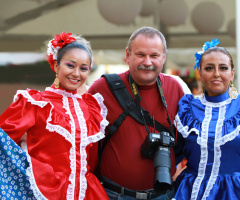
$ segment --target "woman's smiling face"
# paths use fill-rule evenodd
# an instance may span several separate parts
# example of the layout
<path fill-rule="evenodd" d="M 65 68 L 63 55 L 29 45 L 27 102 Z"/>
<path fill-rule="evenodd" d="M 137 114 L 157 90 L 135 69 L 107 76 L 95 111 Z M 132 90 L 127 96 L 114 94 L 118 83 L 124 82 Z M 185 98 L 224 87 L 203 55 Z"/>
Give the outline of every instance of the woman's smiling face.
<path fill-rule="evenodd" d="M 75 90 L 83 84 L 86 80 L 91 68 L 91 61 L 89 55 L 85 50 L 77 48 L 73 48 L 75 49 L 71 49 L 65 53 L 60 61 L 59 66 L 56 61 L 55 66 L 55 68 L 54 66 L 55 71 L 58 75 L 60 86 L 61 87 L 65 89 L 73 91 Z"/>
<path fill-rule="evenodd" d="M 235 70 L 231 68 L 231 64 L 230 57 L 222 52 L 219 52 L 213 51 L 203 56 L 200 71 L 200 79 L 204 84 L 205 89 L 207 92 L 209 96 L 215 96 L 220 95 L 226 92 L 228 89 L 231 81 L 233 81 L 234 77 Z"/>

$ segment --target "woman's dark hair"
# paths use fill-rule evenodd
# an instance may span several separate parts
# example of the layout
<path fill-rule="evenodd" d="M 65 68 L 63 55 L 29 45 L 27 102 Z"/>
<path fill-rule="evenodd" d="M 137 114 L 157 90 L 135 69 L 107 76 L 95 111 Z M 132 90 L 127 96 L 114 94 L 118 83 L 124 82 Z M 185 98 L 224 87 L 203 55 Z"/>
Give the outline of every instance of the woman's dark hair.
<path fill-rule="evenodd" d="M 201 67 L 203 59 L 204 56 L 212 52 L 221 52 L 225 54 L 230 58 L 231 68 L 234 69 L 234 66 L 232 57 L 228 51 L 223 47 L 214 46 L 216 47 L 212 47 L 208 49 L 203 53 L 200 63 L 200 69 L 201 71 Z"/>
<path fill-rule="evenodd" d="M 69 44 L 68 44 L 59 50 L 57 58 L 57 64 L 59 65 L 62 58 L 66 53 L 72 49 L 77 49 L 75 48 L 85 50 L 88 54 L 91 61 L 91 65 L 92 63 L 92 55 L 87 47 L 83 44 L 77 42 L 73 42 Z"/>

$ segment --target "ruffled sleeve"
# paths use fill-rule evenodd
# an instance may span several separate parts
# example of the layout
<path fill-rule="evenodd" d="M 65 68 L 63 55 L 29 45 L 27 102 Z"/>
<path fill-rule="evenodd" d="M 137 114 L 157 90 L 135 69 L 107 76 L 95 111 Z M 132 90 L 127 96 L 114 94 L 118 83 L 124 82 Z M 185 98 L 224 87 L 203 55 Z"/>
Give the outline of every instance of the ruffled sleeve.
<path fill-rule="evenodd" d="M 179 109 L 177 114 L 175 118 L 175 124 L 178 131 L 177 136 L 177 144 L 174 148 L 176 159 L 176 164 L 180 163 L 181 161 L 184 157 L 183 153 L 185 145 L 185 139 L 183 138 L 187 138 L 191 132 L 195 132 L 198 135 L 201 129 L 201 123 L 195 114 L 196 114 L 196 110 L 193 109 L 192 105 L 200 105 L 200 103 L 199 99 L 194 98 L 194 96 L 190 94 L 185 94 L 180 100 L 178 106 L 179 104 Z"/>
<path fill-rule="evenodd" d="M 217 143 L 220 145 L 232 140 L 239 134 L 240 128 L 240 113 L 239 104 L 240 98 L 234 99 L 235 100 L 228 99 L 228 100 L 216 103 L 206 101 L 205 99 L 199 98 L 201 99 L 196 98 L 192 95 L 184 95 L 179 102 L 179 110 L 175 118 L 178 131 L 181 133 L 182 137 L 187 138 L 190 133 L 194 132 L 198 135 L 200 135 L 203 120 L 206 116 L 207 108 L 215 108 L 222 107 L 226 106 L 227 112 L 222 117 L 221 115 L 218 117 L 223 119 L 222 133 L 222 137 L 217 137 Z"/>
<path fill-rule="evenodd" d="M 87 103 L 89 111 L 89 117 L 86 122 L 87 123 L 88 133 L 89 142 L 96 142 L 103 138 L 105 135 L 105 129 L 108 124 L 108 122 L 106 119 L 107 113 L 107 109 L 103 102 L 103 97 L 98 93 L 93 96 L 90 94 L 87 93 L 83 95 L 83 100 Z"/>
<path fill-rule="evenodd" d="M 194 96 L 190 94 L 187 94 L 183 96 L 179 102 L 179 110 L 175 118 L 176 122 L 176 126 L 179 133 L 185 138 L 193 131 L 195 131 L 197 135 L 201 129 L 201 123 L 194 112 L 192 108 L 192 105 L 195 104 L 195 105 L 200 104 L 200 103 L 199 99 L 194 98 Z M 199 111 L 204 110 L 199 108 Z"/>
<path fill-rule="evenodd" d="M 240 127 L 240 110 L 239 105 L 240 97 L 239 97 L 236 99 L 232 100 L 231 104 L 227 107 L 228 111 L 227 109 L 226 117 L 223 123 L 223 128 L 222 133 L 223 133 L 221 138 L 218 138 L 218 143 L 221 145 L 225 144 L 227 142 L 232 140 L 239 135 Z"/>
<path fill-rule="evenodd" d="M 87 103 L 89 112 L 89 117 L 86 121 L 88 132 L 88 136 L 86 139 L 85 143 L 89 145 L 87 147 L 88 157 L 88 161 L 89 171 L 93 173 L 96 168 L 98 163 L 98 141 L 105 137 L 105 129 L 108 124 L 108 122 L 106 119 L 107 113 L 107 109 L 103 102 L 103 96 L 98 93 L 93 96 L 87 93 L 82 96 L 84 101 Z"/>
<path fill-rule="evenodd" d="M 28 129 L 32 127 L 35 123 L 36 109 L 36 107 L 33 102 L 37 102 L 32 98 L 32 95 L 35 95 L 36 98 L 40 98 L 40 97 L 37 91 L 33 90 L 19 90 L 15 96 L 14 101 L 6 110 L 0 117 L 0 127 L 16 142 L 18 142 Z M 48 103 L 46 102 L 39 101 L 39 106 L 43 107 Z"/>

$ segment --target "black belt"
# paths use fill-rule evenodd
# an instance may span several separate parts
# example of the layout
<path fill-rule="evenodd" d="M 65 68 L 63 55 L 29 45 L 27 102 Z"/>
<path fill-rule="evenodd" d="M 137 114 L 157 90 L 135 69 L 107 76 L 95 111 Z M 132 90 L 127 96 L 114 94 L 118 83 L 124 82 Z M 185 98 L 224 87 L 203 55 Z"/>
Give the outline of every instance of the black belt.
<path fill-rule="evenodd" d="M 160 193 L 156 193 L 153 189 L 142 191 L 136 191 L 125 188 L 115 184 L 111 183 L 107 181 L 103 181 L 103 187 L 107 189 L 111 190 L 120 194 L 122 195 L 120 196 L 125 196 L 125 195 L 133 197 L 137 199 L 148 200 L 152 199 L 161 195 Z"/>

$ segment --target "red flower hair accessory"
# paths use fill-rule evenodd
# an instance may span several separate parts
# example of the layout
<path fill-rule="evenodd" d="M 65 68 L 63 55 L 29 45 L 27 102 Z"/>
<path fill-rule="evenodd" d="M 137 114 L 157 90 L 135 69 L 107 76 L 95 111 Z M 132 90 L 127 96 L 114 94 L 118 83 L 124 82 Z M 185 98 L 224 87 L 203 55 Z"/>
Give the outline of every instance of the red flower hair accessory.
<path fill-rule="evenodd" d="M 55 35 L 54 39 L 50 40 L 48 44 L 47 54 L 47 58 L 46 59 L 50 65 L 51 68 L 54 72 L 54 64 L 57 59 L 58 51 L 66 45 L 71 43 L 77 40 L 73 37 L 71 37 L 72 35 L 72 33 L 69 33 L 63 32 L 59 35 L 60 34 Z"/>

